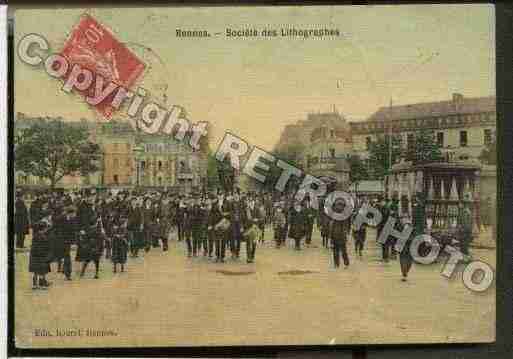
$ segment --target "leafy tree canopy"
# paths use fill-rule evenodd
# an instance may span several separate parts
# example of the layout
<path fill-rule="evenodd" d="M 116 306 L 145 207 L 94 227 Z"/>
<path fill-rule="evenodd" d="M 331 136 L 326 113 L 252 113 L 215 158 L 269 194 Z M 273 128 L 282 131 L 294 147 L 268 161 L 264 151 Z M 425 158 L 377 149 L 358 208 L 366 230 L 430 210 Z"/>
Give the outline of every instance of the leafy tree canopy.
<path fill-rule="evenodd" d="M 35 176 L 49 180 L 52 188 L 66 175 L 86 175 L 98 171 L 97 163 L 101 155 L 99 146 L 88 140 L 88 129 L 74 126 L 59 120 L 51 120 L 49 121 L 40 121 L 16 135 L 15 154 L 15 165 L 16 169 Z"/>

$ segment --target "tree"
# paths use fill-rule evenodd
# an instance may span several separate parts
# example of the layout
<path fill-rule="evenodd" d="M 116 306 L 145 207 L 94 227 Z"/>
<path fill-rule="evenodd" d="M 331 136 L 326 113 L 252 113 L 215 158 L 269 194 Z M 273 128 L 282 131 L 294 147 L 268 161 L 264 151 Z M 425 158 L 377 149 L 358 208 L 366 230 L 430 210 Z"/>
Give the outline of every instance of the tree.
<path fill-rule="evenodd" d="M 363 180 L 369 179 L 369 176 L 367 168 L 363 162 L 358 155 L 351 155 L 348 160 L 350 167 L 350 180 L 355 186 L 355 192 L 358 192 L 358 184 Z"/>
<path fill-rule="evenodd" d="M 18 142 L 15 146 L 15 165 L 16 169 L 35 176 L 49 180 L 52 190 L 65 175 L 80 175 L 85 176 L 98 170 L 97 162 L 101 155 L 99 146 L 88 140 L 88 129 L 79 127 L 57 120 L 50 120 L 48 121 L 41 121 L 24 130 L 17 139 Z"/>
<path fill-rule="evenodd" d="M 496 142 L 495 140 L 493 141 L 487 145 L 485 149 L 483 149 L 479 157 L 482 163 L 489 165 L 496 165 L 497 161 Z"/>
<path fill-rule="evenodd" d="M 390 158 L 393 165 L 400 158 L 402 153 L 401 144 L 401 139 L 398 135 L 390 137 L 389 135 L 379 137 L 376 141 L 371 142 L 369 148 L 369 158 L 370 168 L 372 168 L 372 176 L 378 179 L 383 179 L 388 172 L 390 167 Z M 391 140 L 391 157 L 389 151 L 389 146 Z"/>
<path fill-rule="evenodd" d="M 440 147 L 436 141 L 434 131 L 430 130 L 421 130 L 416 133 L 414 142 L 411 144 L 407 150 L 406 157 L 407 160 L 412 161 L 413 164 L 419 164 L 438 161 L 442 160 L 442 153 Z"/>

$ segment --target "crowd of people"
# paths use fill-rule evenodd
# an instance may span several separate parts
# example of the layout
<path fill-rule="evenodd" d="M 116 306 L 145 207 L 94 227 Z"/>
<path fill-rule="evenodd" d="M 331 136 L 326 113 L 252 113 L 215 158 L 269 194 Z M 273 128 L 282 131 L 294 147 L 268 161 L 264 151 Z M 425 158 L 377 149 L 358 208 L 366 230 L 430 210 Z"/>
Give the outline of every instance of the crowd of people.
<path fill-rule="evenodd" d="M 293 249 L 300 251 L 303 246 L 311 247 L 314 225 L 318 226 L 322 240 L 322 247 L 332 249 L 334 268 L 340 267 L 340 258 L 347 269 L 350 263 L 347 248 L 347 241 L 353 236 L 356 257 L 362 257 L 367 235 L 366 223 L 358 228 L 351 223 L 362 206 L 375 206 L 382 213 L 383 219 L 377 226 L 377 240 L 389 217 L 397 217 L 397 227 L 413 226 L 412 236 L 424 233 L 426 223 L 424 203 L 420 194 L 416 197 L 411 218 L 399 217 L 397 199 L 382 198 L 376 201 L 360 198 L 351 203 L 353 215 L 343 220 L 336 220 L 327 215 L 326 211 L 315 209 L 307 195 L 301 202 L 291 195 L 279 195 L 264 193 L 242 193 L 238 190 L 225 193 L 219 191 L 210 193 L 175 194 L 163 191 L 124 191 L 118 192 L 74 191 L 66 192 L 48 191 L 32 196 L 29 207 L 23 192 L 16 192 L 14 227 L 17 248 L 24 248 L 26 236 L 31 229 L 32 239 L 30 251 L 29 270 L 33 274 L 32 289 L 46 289 L 50 284 L 46 277 L 53 265 L 68 280 L 72 280 L 72 268 L 71 247 L 76 246 L 75 261 L 81 262 L 80 277 L 86 275 L 89 264 L 94 265 L 94 278 L 99 278 L 101 259 L 111 260 L 114 273 L 125 271 L 128 258 L 142 256 L 151 250 L 168 251 L 170 238 L 183 243 L 187 257 L 207 257 L 213 262 L 224 263 L 229 250 L 232 260 L 241 260 L 241 243 L 245 243 L 245 258 L 247 263 L 254 263 L 257 247 L 265 242 L 266 229 L 272 229 L 274 247 L 278 249 L 286 245 L 287 238 L 291 240 Z M 382 245 L 383 262 L 400 258 L 402 279 L 406 280 L 413 260 L 407 249 L 397 255 L 392 237 Z M 333 209 L 342 214 L 347 203 L 340 199 L 334 203 Z M 468 216 L 461 220 L 471 221 Z M 323 208 L 322 197 L 319 208 Z"/>

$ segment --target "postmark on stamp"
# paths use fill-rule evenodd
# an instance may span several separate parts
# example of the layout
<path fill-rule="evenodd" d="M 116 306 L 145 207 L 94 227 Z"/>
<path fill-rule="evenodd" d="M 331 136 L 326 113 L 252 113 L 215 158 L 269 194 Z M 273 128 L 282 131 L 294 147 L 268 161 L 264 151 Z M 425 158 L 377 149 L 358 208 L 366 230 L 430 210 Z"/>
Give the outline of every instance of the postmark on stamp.
<path fill-rule="evenodd" d="M 78 65 L 82 68 L 89 70 L 93 73 L 93 83 L 84 90 L 76 90 L 85 97 L 90 96 L 98 85 L 97 81 L 103 81 L 104 89 L 110 82 L 129 90 L 145 70 L 145 64 L 131 51 L 122 43 L 116 39 L 112 32 L 89 15 L 85 13 L 73 30 L 60 54 L 67 58 L 70 63 L 70 70 L 74 65 Z M 112 94 L 94 106 L 101 116 L 105 119 L 110 119 L 115 109 L 111 104 L 114 94 Z"/>

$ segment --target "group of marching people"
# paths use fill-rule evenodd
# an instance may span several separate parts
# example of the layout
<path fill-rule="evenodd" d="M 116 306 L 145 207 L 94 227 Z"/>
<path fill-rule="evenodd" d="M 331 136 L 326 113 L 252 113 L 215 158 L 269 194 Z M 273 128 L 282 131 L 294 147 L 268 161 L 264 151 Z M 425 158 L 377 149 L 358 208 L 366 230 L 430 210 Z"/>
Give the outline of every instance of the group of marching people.
<path fill-rule="evenodd" d="M 270 222 L 271 204 L 265 198 L 254 195 L 245 197 L 241 202 L 240 193 L 223 195 L 222 193 L 206 195 L 176 195 L 164 192 L 150 192 L 140 193 L 124 191 L 115 194 L 108 192 L 102 194 L 77 192 L 65 193 L 49 192 L 36 195 L 27 208 L 22 191 L 16 191 L 14 227 L 17 248 L 24 248 L 26 236 L 32 228 L 32 241 L 30 252 L 29 270 L 33 275 L 33 289 L 46 288 L 50 285 L 45 276 L 51 271 L 51 264 L 56 263 L 57 271 L 64 274 L 66 280 L 72 280 L 71 246 L 76 246 L 75 260 L 81 263 L 80 277 L 84 276 L 90 263 L 95 267 L 95 278 L 99 278 L 101 257 L 112 261 L 114 273 L 124 272 L 128 256 L 135 257 L 159 246 L 164 252 L 168 250 L 172 230 L 176 228 L 177 240 L 185 242 L 188 257 L 196 257 L 202 254 L 211 258 L 215 255 L 215 262 L 224 262 L 226 250 L 230 250 L 233 258 L 239 258 L 242 240 L 246 242 L 246 257 L 248 264 L 254 261 L 257 242 L 264 242 L 265 224 Z"/>
<path fill-rule="evenodd" d="M 377 226 L 377 240 L 389 217 L 396 217 L 396 229 L 401 230 L 406 226 L 413 226 L 413 235 L 425 233 L 426 217 L 422 194 L 416 195 L 413 207 L 412 218 L 398 218 L 398 199 L 381 198 L 378 202 L 358 199 L 352 203 L 352 215 L 342 220 L 332 219 L 324 209 L 324 199 L 320 198 L 318 211 L 307 195 L 301 202 L 291 195 L 274 196 L 270 194 L 244 193 L 237 191 L 224 193 L 219 190 L 215 193 L 180 195 L 163 192 L 143 192 L 95 193 L 73 192 L 65 193 L 49 192 L 36 195 L 27 209 L 22 191 L 16 192 L 15 211 L 15 228 L 16 246 L 23 249 L 25 236 L 32 230 L 29 270 L 33 275 L 33 289 L 46 288 L 49 284 L 46 278 L 51 263 L 56 263 L 58 272 L 63 273 L 66 280 L 72 280 L 71 246 L 77 246 L 75 261 L 81 262 L 80 277 L 84 276 L 90 263 L 94 264 L 94 277 L 99 278 L 100 262 L 102 256 L 111 261 L 114 273 L 123 272 L 129 256 L 134 258 L 156 247 L 168 252 L 171 232 L 176 232 L 176 241 L 183 242 L 188 257 L 204 256 L 216 262 L 225 262 L 227 249 L 234 261 L 240 258 L 242 241 L 246 243 L 246 261 L 251 264 L 255 259 L 257 245 L 265 242 L 265 227 L 272 227 L 274 235 L 274 247 L 279 248 L 285 246 L 287 238 L 293 239 L 293 249 L 300 251 L 304 242 L 307 247 L 311 245 L 313 229 L 316 223 L 320 231 L 323 247 L 332 249 L 334 266 L 338 268 L 342 259 L 345 268 L 349 266 L 347 243 L 352 233 L 356 257 L 362 257 L 367 234 L 366 223 L 357 228 L 352 223 L 355 217 L 363 206 L 373 206 L 381 212 L 383 219 Z M 399 256 L 403 281 L 407 278 L 412 262 L 408 244 Z M 396 258 L 394 238 L 389 238 L 382 246 L 383 261 Z M 333 210 L 341 214 L 347 204 L 343 200 L 333 203 Z M 461 221 L 469 219 L 466 215 Z"/>

